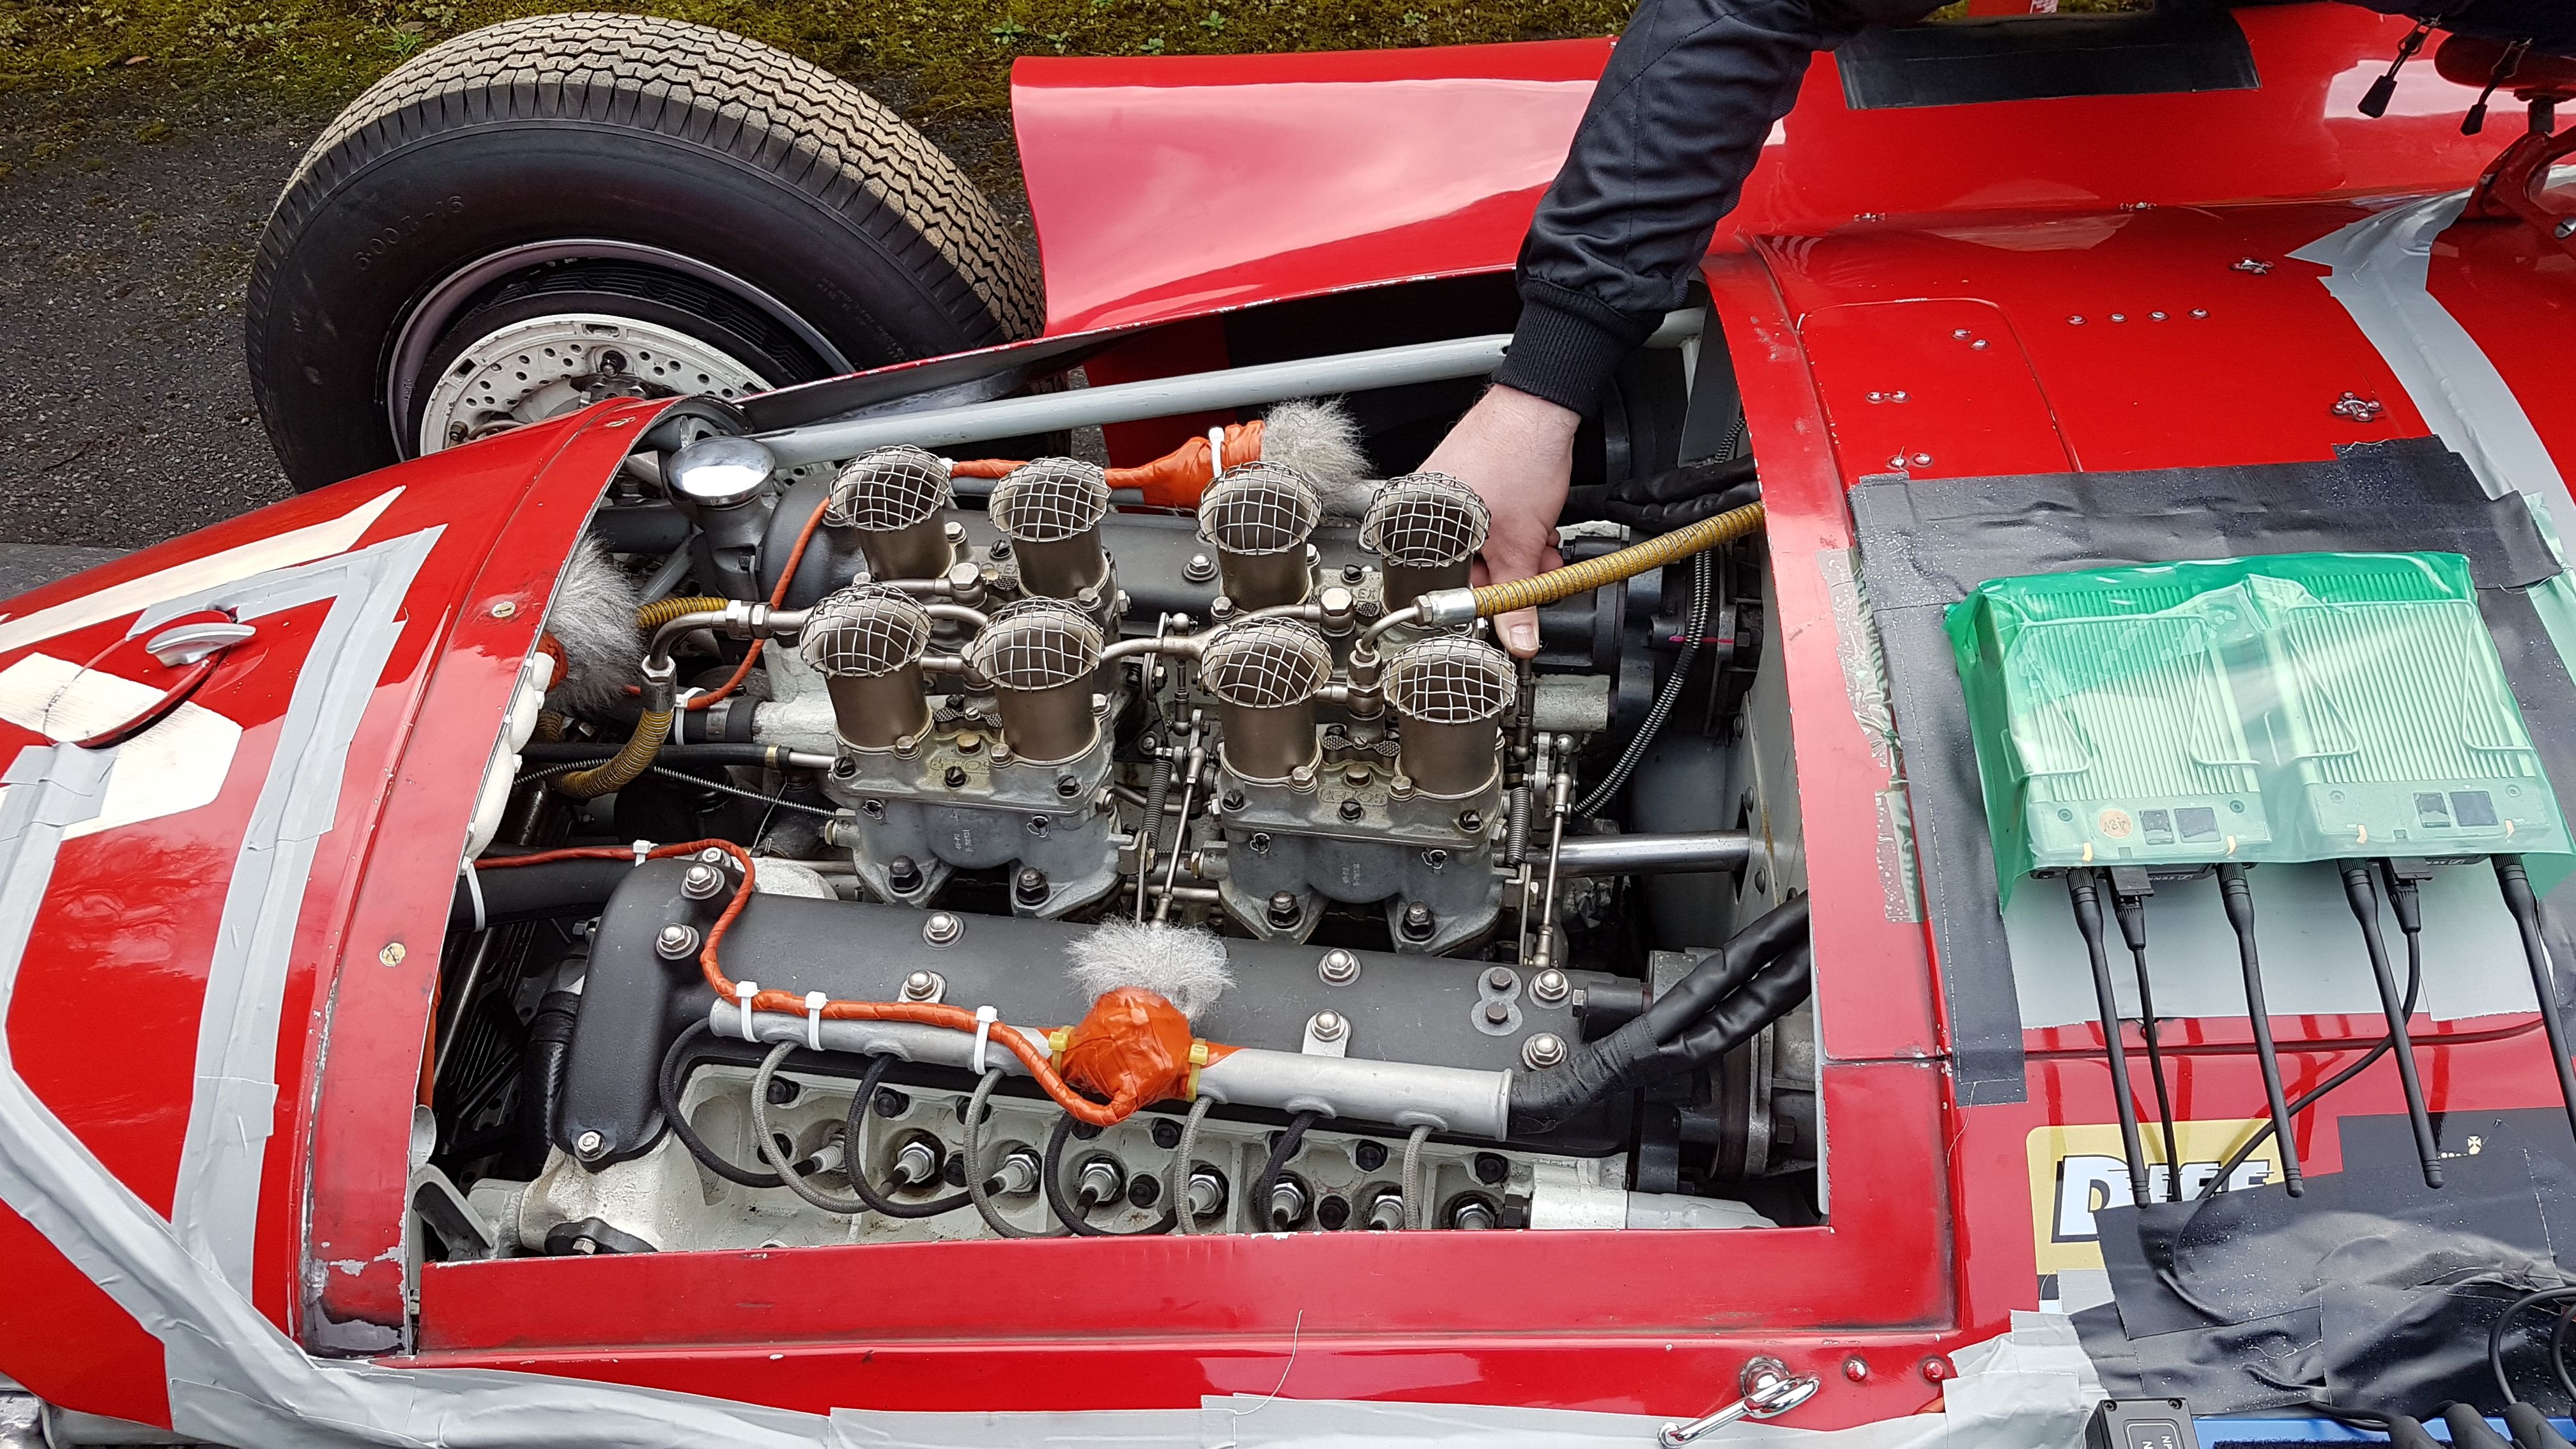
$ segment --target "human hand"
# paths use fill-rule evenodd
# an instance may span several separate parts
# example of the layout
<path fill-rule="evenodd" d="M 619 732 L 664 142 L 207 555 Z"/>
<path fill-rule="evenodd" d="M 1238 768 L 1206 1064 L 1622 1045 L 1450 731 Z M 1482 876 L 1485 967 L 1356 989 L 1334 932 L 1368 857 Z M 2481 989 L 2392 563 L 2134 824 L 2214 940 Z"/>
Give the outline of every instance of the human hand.
<path fill-rule="evenodd" d="M 1512 582 L 1559 566 L 1555 528 L 1569 492 L 1573 440 L 1581 419 L 1574 411 L 1506 387 L 1494 386 L 1459 421 L 1424 463 L 1423 470 L 1446 474 L 1467 484 L 1486 502 L 1492 514 L 1491 528 L 1473 570 L 1474 583 Z M 1498 634 L 1510 654 L 1525 658 L 1535 654 L 1539 640 L 1535 610 L 1519 610 L 1498 619 Z"/>

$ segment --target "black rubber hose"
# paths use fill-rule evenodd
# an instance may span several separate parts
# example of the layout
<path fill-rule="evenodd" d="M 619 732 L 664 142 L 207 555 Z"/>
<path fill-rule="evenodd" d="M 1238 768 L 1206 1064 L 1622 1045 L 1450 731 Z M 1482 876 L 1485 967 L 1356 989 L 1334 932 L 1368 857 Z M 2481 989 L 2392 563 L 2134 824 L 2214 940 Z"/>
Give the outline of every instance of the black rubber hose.
<path fill-rule="evenodd" d="M 1788 901 L 1739 929 L 1719 950 L 1704 958 L 1667 993 L 1654 1000 L 1640 1018 L 1656 1042 L 1672 1041 L 1794 943 L 1807 937 L 1811 900 L 1803 894 Z"/>
<path fill-rule="evenodd" d="M 934 1217 L 972 1205 L 971 1194 L 963 1191 L 917 1203 L 907 1203 L 888 1198 L 869 1182 L 861 1157 L 866 1114 L 871 1109 L 892 1059 L 880 1056 L 872 1058 L 851 1101 L 844 1123 L 843 1149 L 845 1174 L 855 1195 L 872 1211 L 891 1219 L 914 1220 Z"/>
<path fill-rule="evenodd" d="M 1177 1208 L 1169 1203 L 1156 1222 L 1145 1228 L 1123 1233 L 1097 1227 L 1089 1223 L 1073 1205 L 1065 1200 L 1061 1184 L 1062 1150 L 1078 1124 L 1069 1112 L 1060 1117 L 1044 1151 L 1042 1163 L 1042 1185 L 1045 1198 L 1052 1212 L 1065 1227 L 1078 1236 L 1145 1236 L 1171 1233 L 1177 1221 Z"/>
<path fill-rule="evenodd" d="M 632 859 L 578 859 L 546 862 L 507 869 L 475 872 L 470 881 L 461 874 L 452 894 L 449 930 L 469 930 L 477 927 L 475 893 L 480 892 L 483 926 L 541 919 L 598 915 L 616 888 L 635 867 Z"/>
<path fill-rule="evenodd" d="M 706 1020 L 698 1020 L 682 1031 L 665 1054 L 657 1084 L 659 1103 L 665 1119 L 693 1158 L 714 1174 L 740 1186 L 758 1189 L 784 1186 L 784 1180 L 775 1172 L 742 1168 L 718 1156 L 698 1135 L 678 1107 L 682 1059 L 691 1044 L 710 1030 Z"/>
<path fill-rule="evenodd" d="M 528 1043 L 523 1061 L 517 1151 L 521 1163 L 530 1165 L 530 1176 L 542 1170 L 552 1138 L 570 1056 L 570 1047 L 582 998 L 576 993 L 553 990 L 542 998 L 528 1025 Z"/>
<path fill-rule="evenodd" d="M 1254 1179 L 1250 1196 L 1246 1199 L 1256 1222 L 1275 1229 L 1279 1226 L 1271 1220 L 1268 1204 L 1273 1191 L 1288 1162 L 1294 1157 L 1306 1133 L 1320 1119 L 1317 1111 L 1299 1111 L 1274 1142 L 1264 1164 Z"/>
<path fill-rule="evenodd" d="M 1812 994 L 1812 953 L 1810 945 L 1801 941 L 1719 1005 L 1674 1044 L 1687 1066 L 1710 1065 L 1807 1000 Z"/>

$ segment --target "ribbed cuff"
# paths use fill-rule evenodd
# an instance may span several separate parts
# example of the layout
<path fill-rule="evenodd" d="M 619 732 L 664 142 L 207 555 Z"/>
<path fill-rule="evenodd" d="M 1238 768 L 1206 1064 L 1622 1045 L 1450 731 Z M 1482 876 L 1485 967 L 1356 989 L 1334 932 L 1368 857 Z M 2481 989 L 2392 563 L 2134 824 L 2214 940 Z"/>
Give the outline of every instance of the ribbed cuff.
<path fill-rule="evenodd" d="M 1590 417 L 1598 409 L 1602 389 L 1623 360 L 1651 334 L 1658 319 L 1634 320 L 1589 297 L 1527 278 L 1521 284 L 1523 306 L 1511 344 L 1496 382 Z"/>

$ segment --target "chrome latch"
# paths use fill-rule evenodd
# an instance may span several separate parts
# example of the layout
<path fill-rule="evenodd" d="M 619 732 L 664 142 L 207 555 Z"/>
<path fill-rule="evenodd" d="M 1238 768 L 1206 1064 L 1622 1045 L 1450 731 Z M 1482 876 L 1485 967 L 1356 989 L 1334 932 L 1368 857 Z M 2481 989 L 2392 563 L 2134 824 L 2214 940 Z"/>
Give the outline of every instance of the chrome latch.
<path fill-rule="evenodd" d="M 147 640 L 146 649 L 165 666 L 178 667 L 193 664 L 209 656 L 252 638 L 256 632 L 253 626 L 225 619 L 211 619 L 177 625 L 164 630 Z"/>
<path fill-rule="evenodd" d="M 1742 1379 L 1744 1397 L 1702 1418 L 1685 1423 L 1666 1423 L 1659 1432 L 1658 1441 L 1665 1449 L 1679 1449 L 1725 1426 L 1743 1419 L 1766 1420 L 1800 1406 L 1821 1388 L 1821 1380 L 1814 1376 L 1791 1376 L 1777 1359 L 1757 1358 L 1746 1365 Z"/>

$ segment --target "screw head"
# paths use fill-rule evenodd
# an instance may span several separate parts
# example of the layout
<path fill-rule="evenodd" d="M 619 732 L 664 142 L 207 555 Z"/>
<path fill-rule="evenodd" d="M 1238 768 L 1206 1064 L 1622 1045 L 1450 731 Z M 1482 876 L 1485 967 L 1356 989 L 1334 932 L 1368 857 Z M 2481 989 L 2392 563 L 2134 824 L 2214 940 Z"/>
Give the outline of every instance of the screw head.
<path fill-rule="evenodd" d="M 725 884 L 723 873 L 713 866 L 701 861 L 688 866 L 681 883 L 681 893 L 685 898 L 695 901 L 706 901 L 722 890 Z"/>
<path fill-rule="evenodd" d="M 1565 1001 L 1570 993 L 1570 981 L 1562 970 L 1550 968 L 1538 973 L 1531 981 L 1531 995 L 1542 1004 L 1554 1005 Z"/>
<path fill-rule="evenodd" d="M 1461 812 L 1455 822 L 1458 829 L 1463 833 L 1472 835 L 1481 832 L 1484 823 L 1479 812 L 1471 809 Z"/>
<path fill-rule="evenodd" d="M 1507 1001 L 1497 999 L 1488 1001 L 1480 1008 L 1483 1021 L 1490 1025 L 1498 1027 L 1508 1025 L 1511 1015 L 1511 1006 Z"/>
<path fill-rule="evenodd" d="M 1953 1376 L 1954 1371 L 1946 1358 L 1936 1355 L 1924 1359 L 1920 1366 L 1920 1371 L 1925 1380 L 1938 1384 Z"/>
<path fill-rule="evenodd" d="M 1167 1118 L 1155 1118 L 1150 1125 L 1151 1137 L 1157 1147 L 1166 1150 L 1176 1148 L 1182 1135 L 1182 1128 L 1180 1124 Z"/>
<path fill-rule="evenodd" d="M 1246 838 L 1246 849 L 1253 854 L 1267 854 L 1271 844 L 1271 836 L 1266 832 L 1254 832 Z"/>
<path fill-rule="evenodd" d="M 2077 326 L 2085 325 L 2086 321 L 2085 317 L 2081 315 L 2070 315 L 2067 319 L 2068 325 Z"/>
<path fill-rule="evenodd" d="M 1077 777 L 1067 774 L 1058 777 L 1054 786 L 1056 794 L 1061 798 L 1073 799 L 1082 793 L 1082 783 Z"/>
<path fill-rule="evenodd" d="M 1339 818 L 1347 823 L 1359 820 L 1365 811 L 1361 802 L 1355 798 L 1343 800 L 1338 808 Z"/>
<path fill-rule="evenodd" d="M 605 1142 L 601 1133 L 596 1130 L 584 1130 L 577 1138 L 575 1144 L 576 1154 L 584 1158 L 597 1157 L 605 1148 Z"/>
<path fill-rule="evenodd" d="M 910 856 L 897 856 L 887 864 L 888 885 L 897 893 L 908 893 L 918 888 L 922 880 L 922 874 L 918 865 Z"/>
<path fill-rule="evenodd" d="M 1364 567 L 1356 563 L 1343 565 L 1340 570 L 1340 575 L 1343 582 L 1350 584 L 1356 584 L 1362 581 L 1365 573 Z"/>
<path fill-rule="evenodd" d="M 1046 874 L 1040 869 L 1033 867 L 1025 867 L 1017 873 L 1014 884 L 1014 896 L 1020 903 L 1032 906 L 1043 903 L 1049 893 L 1049 884 Z"/>
<path fill-rule="evenodd" d="M 1204 553 L 1197 553 L 1192 555 L 1185 565 L 1183 572 L 1184 579 L 1193 583 L 1203 583 L 1214 578 L 1216 571 L 1215 563 Z"/>
<path fill-rule="evenodd" d="M 1484 985 L 1487 990 L 1498 993 L 1507 993 L 1513 990 L 1516 984 L 1516 976 L 1507 968 L 1498 966 L 1489 970 L 1484 977 Z"/>
<path fill-rule="evenodd" d="M 377 955 L 380 963 L 388 967 L 399 966 L 407 958 L 407 947 L 402 942 L 392 942 L 384 946 Z"/>
<path fill-rule="evenodd" d="M 1308 1022 L 1308 1032 L 1315 1040 L 1327 1042 L 1340 1040 L 1346 1032 L 1346 1022 L 1339 1013 L 1329 1010 L 1315 1014 Z"/>
<path fill-rule="evenodd" d="M 1531 1035 L 1523 1044 L 1522 1057 L 1525 1065 L 1534 1070 L 1542 1070 L 1559 1065 L 1566 1059 L 1566 1049 L 1562 1038 L 1555 1034 L 1543 1032 Z"/>
<path fill-rule="evenodd" d="M 1225 792 L 1220 802 L 1222 808 L 1230 812 L 1244 809 L 1245 797 L 1240 789 L 1232 789 Z"/>
<path fill-rule="evenodd" d="M 1318 964 L 1318 977 L 1328 984 L 1345 985 L 1357 979 L 1360 973 L 1359 961 L 1354 954 L 1345 949 L 1335 948 L 1324 953 Z"/>
<path fill-rule="evenodd" d="M 906 977 L 900 988 L 900 999 L 916 1002 L 930 1000 L 938 993 L 938 979 L 929 971 L 915 970 Z"/>
<path fill-rule="evenodd" d="M 1272 927 L 1286 929 L 1294 926 L 1302 914 L 1298 899 L 1294 893 L 1283 890 L 1272 894 L 1266 904 L 1266 916 Z"/>
<path fill-rule="evenodd" d="M 2207 308 L 2193 308 L 2188 315 L 2195 320 L 2206 319 L 2210 314 Z"/>
<path fill-rule="evenodd" d="M 1842 1366 L 1843 1372 L 1847 1380 L 1856 1383 L 1866 1382 L 1870 1375 L 1869 1366 L 1863 1358 L 1854 1355 L 1846 1357 Z"/>
<path fill-rule="evenodd" d="M 1427 905 L 1417 902 L 1407 906 L 1401 919 L 1401 929 L 1404 935 L 1413 939 L 1427 938 L 1432 932 L 1435 922 L 1433 914 Z"/>
<path fill-rule="evenodd" d="M 944 783 L 951 788 L 963 787 L 967 781 L 967 772 L 961 765 L 949 765 L 943 772 Z"/>
<path fill-rule="evenodd" d="M 693 927 L 679 922 L 663 926 L 656 937 L 655 948 L 658 955 L 667 960 L 682 960 L 695 953 L 699 943 L 699 932 Z"/>
<path fill-rule="evenodd" d="M 507 620 L 516 616 L 517 608 L 515 601 L 504 599 L 493 604 L 489 611 L 491 617 L 498 620 Z"/>
<path fill-rule="evenodd" d="M 2554 225 L 2553 232 L 2556 237 L 2563 240 L 2576 235 L 2576 217 L 2562 219 Z"/>
<path fill-rule="evenodd" d="M 933 912 L 924 923 L 923 936 L 926 943 L 935 946 L 944 946 L 959 940 L 964 927 L 961 918 L 949 912 Z"/>
<path fill-rule="evenodd" d="M 2168 320 L 2168 313 L 2157 309 L 2149 314 L 2150 320 L 2159 321 Z"/>

